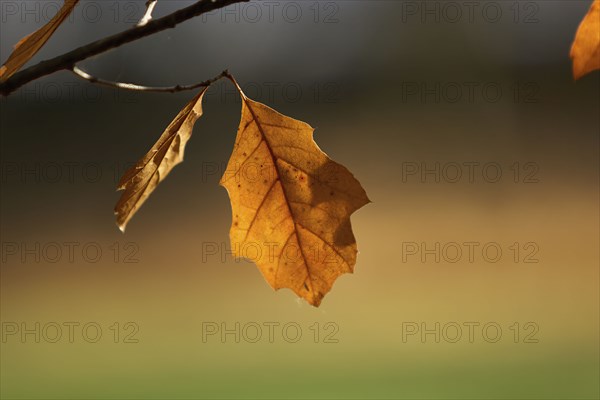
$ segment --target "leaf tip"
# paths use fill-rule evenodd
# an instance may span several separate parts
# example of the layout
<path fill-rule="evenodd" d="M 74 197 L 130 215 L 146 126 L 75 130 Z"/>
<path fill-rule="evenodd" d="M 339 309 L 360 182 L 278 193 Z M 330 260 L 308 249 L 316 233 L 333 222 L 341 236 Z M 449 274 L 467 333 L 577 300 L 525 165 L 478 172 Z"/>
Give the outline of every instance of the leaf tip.
<path fill-rule="evenodd" d="M 319 295 L 314 296 L 312 302 L 310 302 L 311 305 L 316 308 L 320 307 L 324 294 L 320 293 L 317 294 Z"/>
<path fill-rule="evenodd" d="M 123 220 L 123 216 L 119 210 L 117 205 L 114 210 L 114 214 L 116 217 L 116 224 L 119 229 L 122 233 L 125 233 L 126 226 L 128 222 L 128 220 L 127 219 Z"/>

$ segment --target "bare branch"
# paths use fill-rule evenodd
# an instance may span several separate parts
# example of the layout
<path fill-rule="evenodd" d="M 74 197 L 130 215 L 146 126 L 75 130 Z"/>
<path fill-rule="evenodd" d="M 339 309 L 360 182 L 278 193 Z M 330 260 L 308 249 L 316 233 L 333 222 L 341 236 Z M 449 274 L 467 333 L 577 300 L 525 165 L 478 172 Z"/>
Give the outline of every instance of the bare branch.
<path fill-rule="evenodd" d="M 0 84 L 0 94 L 6 96 L 26 83 L 61 70 L 72 70 L 76 63 L 122 45 L 173 27 L 182 22 L 202 14 L 236 3 L 250 1 L 248 0 L 200 0 L 195 3 L 161 18 L 153 20 L 142 26 L 138 26 L 93 42 L 51 59 L 39 63 L 14 74 L 8 79 Z"/>
<path fill-rule="evenodd" d="M 179 85 L 168 87 L 154 87 L 135 84 L 109 81 L 95 77 L 86 72 L 77 66 L 75 66 L 70 70 L 77 76 L 90 82 L 115 88 L 137 91 L 150 92 L 164 92 L 173 93 L 183 91 L 192 90 L 201 87 L 205 87 L 209 86 L 213 83 L 222 78 L 231 76 L 227 70 L 225 70 L 220 74 L 208 80 L 198 83 L 190 85 Z"/>
<path fill-rule="evenodd" d="M 142 18 L 140 20 L 137 25 L 138 27 L 146 25 L 148 22 L 152 20 L 152 14 L 158 0 L 147 0 L 146 5 L 146 11 Z"/>

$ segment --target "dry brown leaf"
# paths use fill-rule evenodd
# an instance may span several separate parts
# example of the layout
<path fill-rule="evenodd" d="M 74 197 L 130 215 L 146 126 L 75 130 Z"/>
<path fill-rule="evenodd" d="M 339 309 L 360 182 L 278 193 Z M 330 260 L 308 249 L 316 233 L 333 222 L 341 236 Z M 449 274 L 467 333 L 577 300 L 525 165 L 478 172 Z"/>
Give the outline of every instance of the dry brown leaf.
<path fill-rule="evenodd" d="M 22 38 L 15 46 L 14 50 L 5 63 L 0 69 L 0 82 L 4 81 L 16 72 L 29 60 L 36 54 L 73 10 L 79 0 L 65 0 L 64 4 L 54 17 L 46 24 L 41 28 L 34 32 Z"/>
<path fill-rule="evenodd" d="M 202 114 L 202 100 L 207 88 L 203 88 L 200 93 L 187 104 L 165 130 L 157 142 L 147 154 L 133 167 L 126 172 L 121 179 L 118 186 L 118 190 L 125 190 L 114 209 L 117 216 L 117 224 L 123 232 L 128 222 L 158 185 L 169 173 L 175 166 L 183 161 L 185 146 L 191 136 L 195 122 Z"/>
<path fill-rule="evenodd" d="M 582 77 L 593 70 L 600 69 L 600 0 L 595 0 L 590 9 L 578 28 L 575 39 L 572 46 L 570 55 L 573 61 L 573 73 L 576 80 Z"/>
<path fill-rule="evenodd" d="M 274 289 L 289 288 L 315 306 L 319 306 L 324 295 L 329 292 L 336 278 L 344 273 L 352 273 L 356 261 L 357 247 L 350 223 L 350 215 L 369 201 L 364 189 L 346 168 L 332 161 L 319 148 L 313 139 L 313 128 L 304 122 L 283 115 L 261 103 L 246 98 L 239 88 L 242 99 L 242 115 L 233 152 L 220 183 L 227 189 L 232 205 L 231 247 L 236 256 L 247 258 L 255 262 L 267 281 Z"/>

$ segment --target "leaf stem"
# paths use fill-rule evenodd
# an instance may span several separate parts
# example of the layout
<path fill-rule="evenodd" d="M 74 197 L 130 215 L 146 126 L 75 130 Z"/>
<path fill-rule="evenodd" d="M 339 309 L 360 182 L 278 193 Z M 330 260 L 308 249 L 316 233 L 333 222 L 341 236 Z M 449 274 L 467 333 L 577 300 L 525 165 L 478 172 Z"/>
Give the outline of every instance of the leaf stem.
<path fill-rule="evenodd" d="M 172 93 L 191 90 L 201 87 L 207 87 L 218 80 L 222 78 L 231 76 L 227 70 L 225 70 L 218 75 L 205 81 L 190 85 L 179 85 L 167 87 L 157 87 L 140 85 L 131 83 L 115 82 L 102 79 L 94 76 L 88 73 L 77 66 L 74 66 L 70 71 L 79 77 L 92 83 L 122 89 L 146 92 L 165 92 Z"/>
<path fill-rule="evenodd" d="M 224 73 L 225 73 L 224 77 L 230 80 L 236 87 L 239 93 L 243 100 L 247 99 L 246 95 L 245 95 L 240 86 L 233 76 L 227 71 L 229 70 L 225 70 Z"/>

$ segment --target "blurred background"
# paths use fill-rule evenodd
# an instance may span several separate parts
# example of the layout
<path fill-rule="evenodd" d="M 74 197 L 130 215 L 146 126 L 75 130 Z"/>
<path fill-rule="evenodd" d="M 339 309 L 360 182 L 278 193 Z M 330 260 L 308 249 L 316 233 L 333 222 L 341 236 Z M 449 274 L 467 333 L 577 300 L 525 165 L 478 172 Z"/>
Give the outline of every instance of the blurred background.
<path fill-rule="evenodd" d="M 116 227 L 112 210 L 119 196 L 114 190 L 121 173 L 144 154 L 194 93 L 160 94 L 126 92 L 94 86 L 64 71 L 30 83 L 0 102 L 1 325 L 1 398 L 227 398 L 594 399 L 599 397 L 599 225 L 598 202 L 599 72 L 573 82 L 569 52 L 575 32 L 592 1 L 309 1 L 258 1 L 231 6 L 83 62 L 80 67 L 101 78 L 150 85 L 188 84 L 208 79 L 228 67 L 248 96 L 315 127 L 315 140 L 330 157 L 351 169 L 374 202 L 355 213 L 351 221 L 360 251 L 354 274 L 340 277 L 319 308 L 311 307 L 288 290 L 273 292 L 252 263 L 232 258 L 228 235 L 232 215 L 226 191 L 217 184 L 233 148 L 241 104 L 230 82 L 222 81 L 211 87 L 183 163 L 171 173 L 133 219 L 124 235 Z M 29 65 L 134 25 L 144 13 L 144 1 L 83 1 Z M 17 40 L 46 23 L 63 2 L 1 1 L 0 60 L 5 61 Z M 154 16 L 161 16 L 194 2 L 159 0 Z"/>

